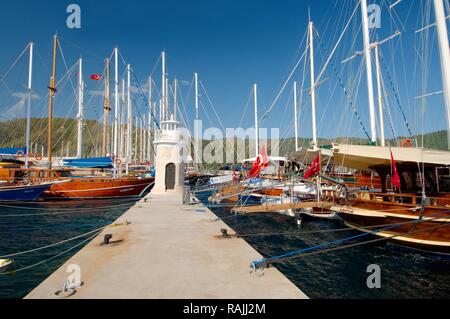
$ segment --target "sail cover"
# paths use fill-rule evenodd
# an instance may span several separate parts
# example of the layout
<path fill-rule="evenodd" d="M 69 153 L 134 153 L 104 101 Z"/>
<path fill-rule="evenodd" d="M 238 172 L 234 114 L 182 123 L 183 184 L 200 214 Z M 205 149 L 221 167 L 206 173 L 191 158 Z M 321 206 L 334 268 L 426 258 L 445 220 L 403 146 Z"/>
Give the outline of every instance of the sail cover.
<path fill-rule="evenodd" d="M 111 158 L 109 157 L 103 157 L 99 158 L 95 158 L 77 159 L 73 159 L 63 160 L 63 165 L 67 167 L 80 168 L 113 168 L 113 162 Z"/>
<path fill-rule="evenodd" d="M 423 163 L 438 166 L 446 166 L 450 165 L 450 152 L 446 151 L 427 150 L 416 148 L 402 148 L 394 147 L 390 148 L 386 147 L 371 146 L 349 145 L 340 145 L 336 144 L 334 147 L 334 157 L 337 164 L 346 167 L 356 169 L 367 170 L 371 167 L 382 165 L 387 166 L 391 166 L 391 151 L 397 163 Z"/>
<path fill-rule="evenodd" d="M 26 148 L 0 148 L 0 155 L 5 156 L 15 156 L 19 154 L 26 154 Z"/>

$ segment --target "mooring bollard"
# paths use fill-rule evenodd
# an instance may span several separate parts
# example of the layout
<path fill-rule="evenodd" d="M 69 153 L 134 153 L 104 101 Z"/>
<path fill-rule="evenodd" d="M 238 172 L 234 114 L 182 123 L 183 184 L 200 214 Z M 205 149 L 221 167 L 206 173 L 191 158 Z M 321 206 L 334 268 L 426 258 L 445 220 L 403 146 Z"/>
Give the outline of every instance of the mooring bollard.
<path fill-rule="evenodd" d="M 109 245 L 110 243 L 111 238 L 112 240 L 113 235 L 111 234 L 106 234 L 104 237 L 103 245 Z"/>
<path fill-rule="evenodd" d="M 183 190 L 183 205 L 190 205 L 191 201 L 191 190 L 190 186 L 185 186 Z"/>

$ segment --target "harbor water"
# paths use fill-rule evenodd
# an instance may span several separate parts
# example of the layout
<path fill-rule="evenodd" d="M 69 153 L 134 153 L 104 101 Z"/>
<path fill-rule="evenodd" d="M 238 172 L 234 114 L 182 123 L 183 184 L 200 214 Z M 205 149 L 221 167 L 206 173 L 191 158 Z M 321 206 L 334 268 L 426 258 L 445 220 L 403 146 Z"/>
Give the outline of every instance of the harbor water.
<path fill-rule="evenodd" d="M 379 242 L 290 260 L 286 262 L 274 264 L 280 271 L 311 298 L 366 298 L 370 299 L 393 298 L 448 298 L 450 294 L 450 259 L 427 254 L 386 242 Z M 108 225 L 115 221 L 135 203 L 128 201 L 92 201 L 88 202 L 60 202 L 6 205 L 0 206 L 0 255 L 6 255 L 41 247 L 74 237 Z M 277 214 L 236 215 L 230 213 L 231 207 L 220 207 L 210 206 L 211 210 L 234 230 L 243 235 L 245 240 L 265 257 L 277 256 L 289 252 L 326 243 L 358 234 L 358 232 L 351 230 L 340 232 L 327 231 L 346 227 L 341 221 L 304 219 L 300 226 L 294 218 Z M 62 245 L 33 253 L 13 257 L 15 262 L 13 269 L 20 269 L 37 264 L 31 268 L 14 274 L 0 275 L 0 298 L 22 298 L 38 285 L 85 245 L 84 244 L 59 257 L 44 263 L 39 263 L 55 256 L 86 240 L 89 236 Z M 368 272 L 367 267 L 373 263 L 381 267 L 381 289 L 369 289 L 367 285 Z M 208 194 L 203 194 L 198 197 L 207 205 Z M 346 244 L 364 241 L 371 239 L 367 237 Z"/>
<path fill-rule="evenodd" d="M 26 204 L 22 203 L 12 204 L 0 203 L 0 256 L 9 255 L 42 247 L 63 241 L 95 230 L 113 223 L 131 207 L 135 204 L 135 201 L 125 200 L 96 200 L 83 202 L 71 201 L 47 202 Z M 7 299 L 23 298 L 83 247 L 89 242 L 82 243 L 96 233 L 47 249 L 12 257 L 10 257 L 15 263 L 8 269 L 8 273 L 0 273 L 0 299 Z M 57 258 L 51 259 L 59 254 L 63 254 Z M 75 249 L 65 252 L 77 245 Z M 48 262 L 40 263 L 50 258 Z M 31 266 L 29 269 L 20 270 Z M 60 283 L 62 288 L 65 283 Z"/>
<path fill-rule="evenodd" d="M 282 273 L 311 298 L 331 299 L 375 299 L 450 298 L 450 258 L 424 253 L 384 241 L 375 243 L 292 259 L 286 262 L 274 264 Z M 294 251 L 327 243 L 360 234 L 353 230 L 334 232 L 330 230 L 347 228 L 341 220 L 303 219 L 300 226 L 294 218 L 278 214 L 233 215 L 230 207 L 210 207 L 212 211 L 239 234 L 243 234 L 246 241 L 266 258 L 285 254 Z M 381 270 L 381 289 L 368 289 L 367 280 L 372 273 L 368 273 L 369 265 L 378 265 Z M 346 245 L 370 240 L 375 237 L 366 236 L 360 239 L 342 243 Z M 206 205 L 208 194 L 203 194 L 198 196 Z"/>

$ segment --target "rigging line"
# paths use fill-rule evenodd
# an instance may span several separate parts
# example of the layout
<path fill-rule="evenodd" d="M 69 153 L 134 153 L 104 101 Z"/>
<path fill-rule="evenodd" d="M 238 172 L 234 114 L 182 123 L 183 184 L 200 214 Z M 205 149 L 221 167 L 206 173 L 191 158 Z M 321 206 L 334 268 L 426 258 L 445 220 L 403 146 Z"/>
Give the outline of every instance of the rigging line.
<path fill-rule="evenodd" d="M 333 62 L 330 59 L 330 64 L 332 68 L 334 74 L 338 79 L 339 83 L 344 91 L 345 96 L 348 100 L 350 108 L 351 108 L 357 117 L 359 121 L 362 130 L 371 142 L 371 138 L 363 123 L 355 104 L 354 103 L 351 98 L 342 80 L 338 73 L 336 68 Z M 320 35 L 316 32 L 320 48 L 325 52 L 325 55 L 327 55 L 327 51 L 325 47 L 323 45 Z"/>
<path fill-rule="evenodd" d="M 5 80 L 8 76 L 9 74 L 14 68 L 23 56 L 27 51 L 30 45 L 29 43 L 18 57 L 12 64 L 5 74 L 0 77 L 0 81 L 3 82 L 5 82 Z"/>
<path fill-rule="evenodd" d="M 211 125 L 212 128 L 214 125 L 207 111 L 206 110 L 205 106 L 204 106 L 202 101 L 199 101 L 200 106 L 201 106 L 204 111 L 206 115 L 210 125 Z"/>
<path fill-rule="evenodd" d="M 72 46 L 77 49 L 84 52 L 89 55 L 90 55 L 96 59 L 97 61 L 95 62 L 102 62 L 103 60 L 104 59 L 92 51 L 90 51 L 62 37 L 58 36 L 58 39 L 63 42 L 67 43 L 67 44 Z"/>
<path fill-rule="evenodd" d="M 325 72 L 326 69 L 328 65 L 331 61 L 343 37 L 346 32 L 348 27 L 349 27 L 350 23 L 355 15 L 358 8 L 359 8 L 359 2 L 360 4 L 359 0 L 358 3 L 355 8 L 349 20 L 337 42 L 323 67 L 319 74 L 315 83 L 316 86 Z M 316 29 L 316 33 L 318 34 L 318 32 Z"/>
<path fill-rule="evenodd" d="M 303 249 L 290 252 L 282 255 L 269 258 L 265 258 L 260 261 L 251 263 L 254 268 L 269 264 L 273 262 L 285 260 L 289 258 L 295 258 L 295 255 L 300 255 L 305 252 L 318 249 L 332 245 L 339 244 L 344 242 L 368 236 L 369 235 L 375 235 L 382 232 L 397 228 L 400 226 L 405 225 L 403 224 L 397 223 L 369 233 L 365 232 L 357 235 L 335 240 L 322 244 L 310 247 Z M 424 218 L 420 218 L 412 221 L 405 222 L 405 224 L 416 225 L 424 222 Z M 434 220 L 439 219 L 439 217 L 435 218 L 431 217 L 449 213 L 450 211 L 443 211 L 430 216 L 425 220 Z M 395 237 L 402 236 L 403 235 L 398 235 Z M 447 226 L 450 226 L 448 223 Z"/>
<path fill-rule="evenodd" d="M 185 125 L 183 126 L 187 127 L 186 122 L 184 116 L 184 115 L 180 110 L 181 106 L 179 102 L 177 100 L 177 110 L 179 111 L 178 113 L 181 119 L 181 122 Z M 175 95 L 174 88 L 172 85 L 169 85 L 169 90 L 173 97 Z M 176 96 L 179 97 L 181 97 L 181 94 L 180 94 Z M 183 102 L 182 99 L 181 102 Z"/>
<path fill-rule="evenodd" d="M 153 109 L 151 105 L 150 105 L 147 97 L 142 90 L 142 88 L 138 79 L 135 73 L 134 72 L 133 68 L 129 68 L 131 69 L 131 73 L 133 77 L 134 82 L 136 85 L 137 90 L 138 88 L 138 92 L 143 100 L 146 107 L 147 107 L 151 114 L 153 118 L 153 122 L 156 124 L 158 129 L 160 129 L 160 124 L 156 117 L 156 115 L 153 111 Z M 137 105 L 136 104 L 136 108 L 141 118 L 142 118 L 142 115 L 140 111 L 137 107 Z"/>
<path fill-rule="evenodd" d="M 450 226 L 449 224 L 443 224 L 423 229 L 407 232 L 409 233 L 403 234 L 393 235 L 388 237 L 378 238 L 371 240 L 356 243 L 342 246 L 338 246 L 333 248 L 307 253 L 296 256 L 289 257 L 283 260 L 275 261 L 273 262 L 279 262 L 288 261 L 292 259 L 303 257 L 311 256 L 329 252 L 336 251 L 365 245 L 380 242 L 391 240 L 401 236 L 408 237 L 420 232 L 436 230 L 440 228 Z M 370 233 L 366 233 L 369 235 L 374 234 Z"/>
<path fill-rule="evenodd" d="M 389 121 L 388 121 L 390 129 L 393 135 L 393 137 L 396 141 L 397 140 L 397 136 L 394 128 L 392 116 L 390 110 L 390 103 L 385 98 L 383 105 L 383 109 L 385 116 L 387 116 Z M 381 75 L 381 86 L 385 97 L 386 95 L 387 97 L 387 93 L 384 81 L 384 78 L 382 74 Z"/>
<path fill-rule="evenodd" d="M 6 255 L 0 256 L 0 259 L 9 258 L 23 255 L 35 252 L 44 250 L 64 244 L 84 237 L 88 235 L 102 231 L 110 226 L 111 225 L 107 225 L 107 226 L 102 227 L 74 237 L 52 244 L 51 244 L 41 247 L 29 250 L 10 254 Z"/>
<path fill-rule="evenodd" d="M 268 109 L 259 120 L 262 122 L 267 119 L 267 117 L 272 111 L 279 99 L 283 93 L 287 85 L 290 81 L 292 77 L 297 69 L 299 65 L 302 60 L 306 56 L 309 46 L 308 46 L 300 58 L 295 65 L 281 89 Z"/>
<path fill-rule="evenodd" d="M 211 100 L 209 95 L 204 86 L 202 81 L 200 79 L 200 84 L 204 91 L 213 111 L 221 126 L 224 132 L 225 132 L 225 129 L 221 121 Z"/>
<path fill-rule="evenodd" d="M 405 113 L 401 105 L 399 97 L 396 90 L 392 79 L 386 65 L 385 61 L 383 57 L 383 53 L 382 55 L 380 51 L 380 59 L 384 68 L 395 97 L 396 103 L 400 110 L 407 129 L 411 137 L 415 142 L 417 146 L 417 141 L 414 137 L 409 124 Z"/>
<path fill-rule="evenodd" d="M 185 100 L 182 94 L 180 94 L 181 104 L 183 115 L 183 116 L 186 120 L 187 124 L 186 122 L 185 124 L 192 137 L 192 132 L 188 115 L 187 114 Z M 189 92 L 192 88 L 193 82 L 191 82 L 188 93 L 189 95 Z M 188 100 L 188 99 L 186 100 L 187 102 Z"/>
<path fill-rule="evenodd" d="M 59 41 L 57 41 L 59 50 L 67 73 L 69 72 L 69 68 L 68 68 L 66 60 L 61 46 Z M 76 97 L 77 93 L 77 90 L 76 90 L 71 77 L 69 77 L 69 80 L 72 87 L 73 91 Z M 74 65 L 78 65 L 78 60 L 77 63 Z"/>
<path fill-rule="evenodd" d="M 241 117 L 240 124 L 239 122 L 239 127 L 242 127 L 243 125 L 244 120 L 249 107 L 250 101 L 252 97 L 253 93 L 253 90 L 251 90 L 247 101 L 245 105 L 243 113 Z"/>
<path fill-rule="evenodd" d="M 116 205 L 112 205 L 114 206 L 96 208 L 76 209 L 78 210 L 71 209 L 67 210 L 61 209 L 56 209 L 53 211 L 59 211 L 55 213 L 39 213 L 21 214 L 1 215 L 0 213 L 0 218 L 22 217 L 44 216 L 55 216 L 68 214 L 72 214 L 88 212 L 95 211 L 93 212 L 99 211 L 99 213 L 103 213 L 105 209 L 111 209 L 124 207 L 133 206 L 130 204 L 120 204 Z M 30 210 L 34 210 L 31 208 L 26 208 L 26 209 Z M 41 209 L 36 209 L 39 210 L 43 210 Z M 9 208 L 13 208 L 15 207 L 11 207 Z"/>
<path fill-rule="evenodd" d="M 101 232 L 99 232 L 67 250 L 57 255 L 42 261 L 26 267 L 20 269 L 5 273 L 0 273 L 0 276 L 3 276 L 15 274 L 35 267 L 57 258 L 64 255 L 69 252 L 82 245 L 93 239 L 98 236 Z"/>

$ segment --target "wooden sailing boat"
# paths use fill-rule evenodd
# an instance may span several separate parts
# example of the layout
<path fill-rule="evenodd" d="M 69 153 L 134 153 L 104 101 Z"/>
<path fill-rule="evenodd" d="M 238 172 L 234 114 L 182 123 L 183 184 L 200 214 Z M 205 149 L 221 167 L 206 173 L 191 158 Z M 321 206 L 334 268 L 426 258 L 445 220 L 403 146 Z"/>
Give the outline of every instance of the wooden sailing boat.
<path fill-rule="evenodd" d="M 71 199 L 92 199 L 107 198 L 130 197 L 140 197 L 154 185 L 154 177 L 126 176 L 115 176 L 115 172 L 110 172 L 110 176 L 90 176 L 86 177 L 80 176 L 70 176 L 70 182 L 59 184 L 53 186 L 43 194 L 44 198 L 49 198 L 56 199 L 60 198 Z M 110 102 L 110 62 L 107 58 L 105 62 L 106 70 L 105 86 L 104 115 L 103 148 L 102 152 L 105 159 L 108 156 L 107 151 L 108 147 L 107 143 L 108 139 L 108 116 L 111 109 Z M 67 174 L 71 170 L 64 170 L 62 171 L 55 171 L 56 175 L 62 178 L 61 173 Z M 117 48 L 115 51 L 117 61 Z M 51 144 L 48 149 L 51 150 Z M 112 165 L 118 165 L 117 162 Z"/>
<path fill-rule="evenodd" d="M 5 197 L 14 200 L 33 200 L 41 195 L 45 198 L 63 199 L 90 199 L 126 197 L 140 197 L 154 185 L 154 177 L 128 176 L 115 176 L 113 172 L 109 172 L 103 169 L 93 169 L 88 171 L 88 175 L 76 176 L 73 169 L 61 168 L 53 168 L 52 157 L 52 128 L 53 98 L 56 92 L 56 75 L 57 49 L 58 39 L 56 34 L 53 39 L 53 65 L 49 89 L 50 93 L 48 113 L 48 168 L 43 169 L 26 167 L 5 167 L 0 169 L 0 175 L 4 182 L 0 191 L 0 201 Z M 109 60 L 106 64 L 106 84 L 105 97 L 104 136 L 103 155 L 106 155 L 106 147 L 109 105 L 110 96 L 109 85 Z M 82 98 L 82 89 L 80 89 L 81 94 L 78 98 Z M 80 78 L 82 77 L 80 63 Z"/>
<path fill-rule="evenodd" d="M 418 249 L 432 252 L 450 254 L 450 151 L 433 151 L 416 148 L 392 148 L 376 146 L 334 145 L 334 153 L 335 159 L 344 166 L 359 169 L 371 169 L 378 173 L 382 181 L 382 193 L 360 192 L 356 193 L 346 201 L 341 199 L 339 204 L 330 208 L 338 213 L 348 226 L 392 241 Z M 447 118 L 447 123 L 450 124 L 450 56 L 445 14 L 442 0 L 434 0 L 437 31 L 439 39 Z M 367 17 L 366 2 L 362 0 L 363 17 Z M 397 185 L 396 193 L 389 189 L 394 180 Z M 366 49 L 370 47 L 366 36 Z M 367 34 L 367 26 L 363 27 Z M 374 123 L 373 117 L 370 122 Z M 367 54 L 366 59 L 371 55 Z"/>

